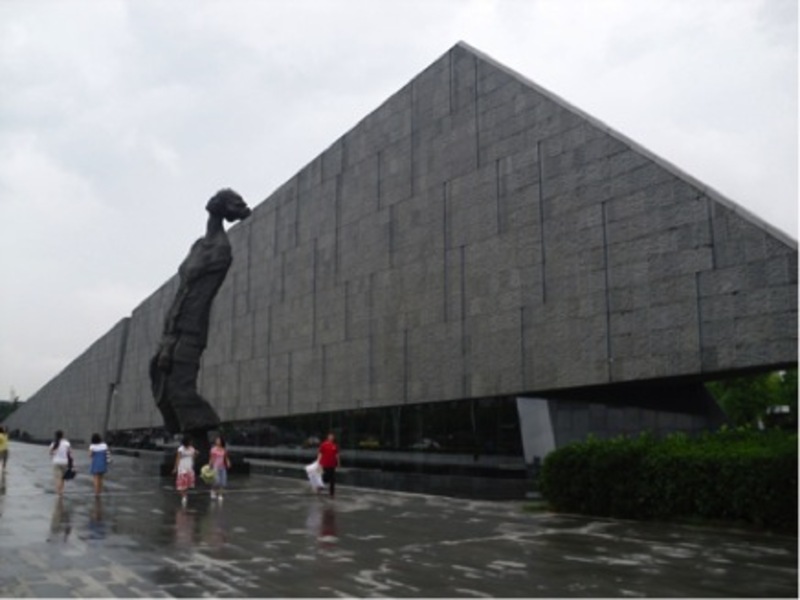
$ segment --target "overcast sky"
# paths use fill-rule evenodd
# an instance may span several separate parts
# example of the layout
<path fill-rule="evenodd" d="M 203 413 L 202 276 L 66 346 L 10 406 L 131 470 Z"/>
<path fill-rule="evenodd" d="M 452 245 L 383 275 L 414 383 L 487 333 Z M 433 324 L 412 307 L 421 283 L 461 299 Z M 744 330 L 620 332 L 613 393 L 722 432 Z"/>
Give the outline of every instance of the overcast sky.
<path fill-rule="evenodd" d="M 317 0 L 122 1 L 108 0 L 0 0 L 0 277 L 0 399 L 15 391 L 25 400 L 174 274 L 192 242 L 204 232 L 206 199 L 221 187 L 232 186 L 254 206 L 461 39 L 647 147 L 797 239 L 798 154 L 797 7 L 795 0 Z"/>

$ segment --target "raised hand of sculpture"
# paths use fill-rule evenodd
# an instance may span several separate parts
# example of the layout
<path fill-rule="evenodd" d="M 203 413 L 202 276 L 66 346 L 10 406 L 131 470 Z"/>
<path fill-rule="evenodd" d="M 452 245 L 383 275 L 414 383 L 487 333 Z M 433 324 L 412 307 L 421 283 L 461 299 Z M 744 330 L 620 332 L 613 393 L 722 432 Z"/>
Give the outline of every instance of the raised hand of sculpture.
<path fill-rule="evenodd" d="M 197 391 L 197 378 L 201 357 L 207 343 L 209 319 L 212 302 L 225 278 L 232 261 L 231 247 L 222 220 L 232 222 L 247 218 L 251 212 L 242 197 L 231 189 L 223 189 L 211 198 L 205 208 L 209 213 L 206 234 L 193 244 L 188 255 L 179 268 L 179 288 L 167 314 L 159 347 L 150 364 L 150 378 L 155 401 L 164 419 L 165 428 L 171 433 L 206 432 L 219 426 L 219 417 L 211 406 Z"/>

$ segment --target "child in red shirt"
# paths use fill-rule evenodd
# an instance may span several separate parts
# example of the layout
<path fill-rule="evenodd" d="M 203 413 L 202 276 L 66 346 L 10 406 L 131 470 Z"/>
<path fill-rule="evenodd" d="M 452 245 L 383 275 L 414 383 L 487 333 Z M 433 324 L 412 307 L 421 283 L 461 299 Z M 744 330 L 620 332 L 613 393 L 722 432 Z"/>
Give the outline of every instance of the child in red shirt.
<path fill-rule="evenodd" d="M 335 437 L 332 432 L 328 434 L 327 439 L 320 444 L 317 459 L 323 470 L 323 481 L 329 485 L 330 493 L 331 498 L 335 495 L 335 476 L 336 468 L 340 466 L 339 453 L 338 447 L 335 442 Z"/>

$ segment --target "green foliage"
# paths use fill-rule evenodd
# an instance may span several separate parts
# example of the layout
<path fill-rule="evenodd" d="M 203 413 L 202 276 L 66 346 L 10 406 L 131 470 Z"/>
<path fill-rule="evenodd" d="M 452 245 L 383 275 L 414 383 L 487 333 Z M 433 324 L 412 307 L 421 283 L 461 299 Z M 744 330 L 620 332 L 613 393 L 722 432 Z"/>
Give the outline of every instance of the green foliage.
<path fill-rule="evenodd" d="M 729 379 L 708 383 L 707 387 L 734 426 L 755 424 L 764 420 L 768 407 L 782 405 L 791 406 L 791 416 L 784 425 L 793 430 L 797 425 L 797 368 L 786 371 L 773 372 Z"/>
<path fill-rule="evenodd" d="M 797 434 L 778 430 L 760 431 L 747 428 L 724 429 L 692 439 L 684 434 L 673 434 L 660 441 L 647 434 L 634 438 L 621 437 L 603 441 L 592 439 L 557 449 L 545 459 L 540 478 L 540 488 L 544 497 L 556 510 L 622 518 L 661 519 L 698 517 L 746 522 L 797 534 Z"/>
<path fill-rule="evenodd" d="M 9 416 L 19 407 L 20 403 L 17 400 L 9 402 L 0 402 L 0 423 Z"/>

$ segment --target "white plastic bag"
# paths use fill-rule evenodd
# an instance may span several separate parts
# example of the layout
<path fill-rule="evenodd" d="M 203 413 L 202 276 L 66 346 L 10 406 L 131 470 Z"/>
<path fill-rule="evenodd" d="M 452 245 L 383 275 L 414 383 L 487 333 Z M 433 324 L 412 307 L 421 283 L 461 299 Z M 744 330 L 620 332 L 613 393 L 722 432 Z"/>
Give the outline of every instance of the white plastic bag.
<path fill-rule="evenodd" d="M 325 487 L 321 477 L 322 473 L 322 469 L 317 461 L 315 461 L 305 467 L 312 490 L 316 492 L 320 489 Z"/>

